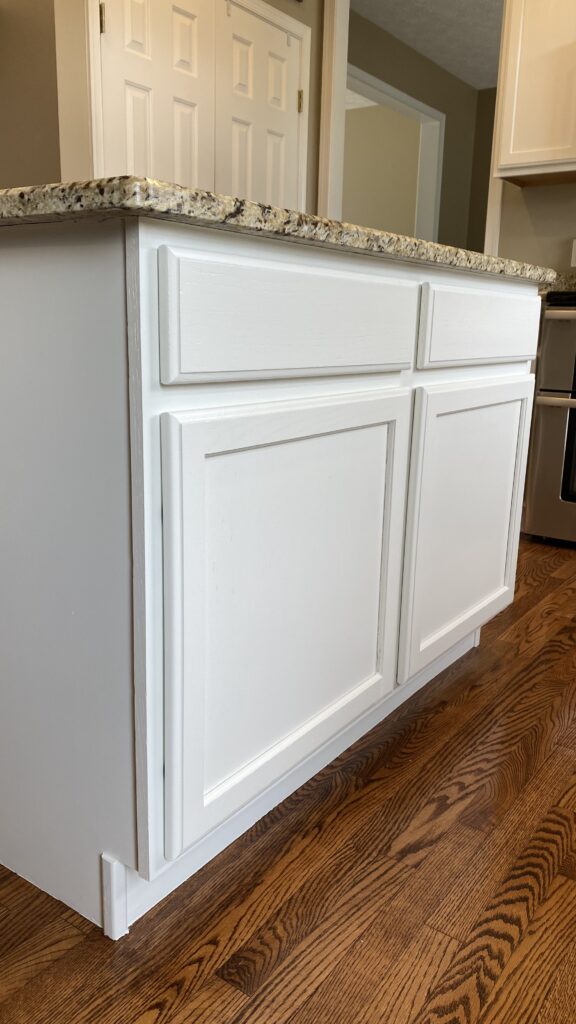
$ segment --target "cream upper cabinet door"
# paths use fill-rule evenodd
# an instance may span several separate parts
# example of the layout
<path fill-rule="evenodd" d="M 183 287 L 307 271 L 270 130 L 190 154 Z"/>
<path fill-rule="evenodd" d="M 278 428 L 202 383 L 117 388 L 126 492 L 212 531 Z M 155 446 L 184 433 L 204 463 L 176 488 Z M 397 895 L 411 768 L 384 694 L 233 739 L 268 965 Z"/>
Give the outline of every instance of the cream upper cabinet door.
<path fill-rule="evenodd" d="M 103 112 L 102 126 L 105 175 L 130 174 L 153 177 L 187 186 L 214 189 L 214 0 L 178 0 L 177 4 L 165 0 L 105 0 L 105 30 L 101 37 L 102 103 Z"/>
<path fill-rule="evenodd" d="M 165 607 L 165 773 L 166 855 L 170 860 L 247 804 L 382 699 L 395 685 L 411 395 L 408 391 L 384 390 L 336 397 L 166 414 L 162 417 L 162 466 Z"/>
<path fill-rule="evenodd" d="M 399 660 L 399 682 L 405 682 L 512 602 L 513 597 L 533 387 L 532 376 L 486 383 L 427 386 L 417 391 L 410 480 Z"/>
<path fill-rule="evenodd" d="M 568 0 L 508 0 L 503 38 L 503 50 L 499 84 L 501 113 L 499 129 L 497 171 L 504 175 L 512 169 L 526 169 L 526 173 L 542 171 L 571 169 L 576 166 L 576 2 Z"/>
<path fill-rule="evenodd" d="M 258 0 L 214 0 L 216 12 L 217 63 L 216 84 L 216 191 L 277 206 L 305 210 L 306 156 L 310 30 Z"/>

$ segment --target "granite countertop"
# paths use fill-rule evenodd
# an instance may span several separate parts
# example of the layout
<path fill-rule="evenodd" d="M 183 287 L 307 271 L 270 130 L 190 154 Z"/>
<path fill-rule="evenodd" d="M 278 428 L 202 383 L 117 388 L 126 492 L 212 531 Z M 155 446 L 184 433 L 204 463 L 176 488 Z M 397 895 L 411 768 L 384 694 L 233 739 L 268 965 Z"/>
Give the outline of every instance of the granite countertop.
<path fill-rule="evenodd" d="M 547 285 L 545 291 L 576 291 L 576 270 L 571 270 L 569 271 L 559 271 L 555 281 Z"/>
<path fill-rule="evenodd" d="M 25 223 L 50 222 L 89 216 L 98 217 L 117 215 L 154 217 L 207 227 L 215 227 L 305 242 L 392 258 L 530 280 L 544 286 L 553 285 L 557 277 L 554 270 L 374 229 L 355 226 L 319 217 L 148 179 L 124 176 L 84 182 L 50 184 L 0 190 L 0 226 Z"/>

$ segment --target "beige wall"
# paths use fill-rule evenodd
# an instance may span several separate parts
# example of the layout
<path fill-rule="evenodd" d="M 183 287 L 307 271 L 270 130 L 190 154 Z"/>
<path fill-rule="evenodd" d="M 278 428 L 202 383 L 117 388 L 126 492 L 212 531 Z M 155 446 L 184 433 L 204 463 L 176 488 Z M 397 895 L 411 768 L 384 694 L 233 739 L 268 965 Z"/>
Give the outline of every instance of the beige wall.
<path fill-rule="evenodd" d="M 486 225 L 486 217 L 491 165 L 491 154 L 495 112 L 496 88 L 478 91 L 477 98 L 475 137 L 471 184 L 468 231 L 468 248 L 478 251 L 483 251 Z"/>
<path fill-rule="evenodd" d="M 288 14 L 311 28 L 310 104 L 309 111 L 308 144 L 307 205 L 310 212 L 315 212 L 317 208 L 318 180 L 318 161 L 320 126 L 320 112 L 323 30 L 324 0 L 304 0 L 300 3 L 295 0 L 266 0 L 270 5 Z"/>
<path fill-rule="evenodd" d="M 564 270 L 570 269 L 572 241 L 576 236 L 576 184 L 539 186 L 522 188 L 505 182 L 502 203 L 499 255 Z"/>
<path fill-rule="evenodd" d="M 53 0 L 3 0 L 0 6 L 0 187 L 6 187 L 57 181 L 60 177 Z"/>
<path fill-rule="evenodd" d="M 386 106 L 370 106 L 346 111 L 346 120 L 343 195 L 343 219 L 352 223 L 389 230 L 402 234 L 414 235 L 419 150 L 420 126 L 418 121 Z"/>
<path fill-rule="evenodd" d="M 439 232 L 439 242 L 467 246 L 471 181 L 474 150 L 477 91 L 358 14 L 350 12 L 349 61 L 354 65 L 434 108 L 446 114 L 445 146 Z"/>

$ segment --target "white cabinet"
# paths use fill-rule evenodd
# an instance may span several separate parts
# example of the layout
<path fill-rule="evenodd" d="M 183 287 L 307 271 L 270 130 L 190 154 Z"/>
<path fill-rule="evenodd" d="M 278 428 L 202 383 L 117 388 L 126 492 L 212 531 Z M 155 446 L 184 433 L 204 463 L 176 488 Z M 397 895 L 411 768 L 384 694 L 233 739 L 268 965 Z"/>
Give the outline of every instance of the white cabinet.
<path fill-rule="evenodd" d="M 5 614 L 0 615 L 0 860 L 117 936 L 473 645 L 475 630 L 512 599 L 532 383 L 526 367 L 536 336 L 537 283 L 493 277 L 151 218 L 85 217 L 66 223 L 5 227 L 0 233 L 0 302 L 8 345 L 0 381 L 0 462 L 4 529 L 3 578 L 11 580 Z"/>
<path fill-rule="evenodd" d="M 172 859 L 261 793 L 389 693 L 394 688 L 411 398 L 409 391 L 397 390 L 301 401 L 164 414 L 162 425 L 165 562 L 166 825 L 165 852 Z"/>
<path fill-rule="evenodd" d="M 497 131 L 496 174 L 505 177 L 576 171 L 576 5 L 573 0 L 508 0 L 506 7 L 499 85 L 499 110 Z"/>
<path fill-rule="evenodd" d="M 399 662 L 399 682 L 406 681 L 513 601 L 514 584 L 533 385 L 533 377 L 520 379 L 421 387 L 417 392 L 409 494 Z"/>

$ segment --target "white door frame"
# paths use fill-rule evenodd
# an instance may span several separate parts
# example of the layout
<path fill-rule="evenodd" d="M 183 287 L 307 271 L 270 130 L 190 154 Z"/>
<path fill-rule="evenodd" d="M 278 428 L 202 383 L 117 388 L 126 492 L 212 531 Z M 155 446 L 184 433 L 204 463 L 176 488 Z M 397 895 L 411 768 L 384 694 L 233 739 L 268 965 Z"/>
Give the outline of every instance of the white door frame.
<path fill-rule="evenodd" d="M 342 198 L 347 77 L 349 71 L 347 62 L 350 8 L 350 0 L 325 0 L 324 22 L 320 142 L 319 151 L 318 215 L 340 220 L 342 215 Z M 388 103 L 393 95 L 421 114 L 421 139 L 424 144 L 424 151 L 419 169 L 419 180 L 422 199 L 417 216 L 417 234 L 432 240 L 437 239 L 445 115 L 397 91 L 383 82 L 355 68 L 355 75 L 364 77 L 364 84 L 386 93 Z M 436 210 L 430 215 L 431 198 L 424 199 L 424 185 L 430 170 L 430 157 L 434 168 L 433 147 L 434 133 L 438 133 L 437 148 Z M 423 211 L 428 208 L 427 220 Z"/>
<path fill-rule="evenodd" d="M 324 0 L 323 45 L 319 155 L 318 198 L 317 212 L 320 216 L 341 219 L 343 174 L 345 118 L 345 102 L 347 71 L 350 0 Z"/>
<path fill-rule="evenodd" d="M 377 104 L 384 104 L 420 123 L 420 139 L 414 236 L 433 241 L 437 241 L 440 209 L 445 123 L 446 115 L 352 65 L 347 66 L 347 87 Z M 343 158 L 340 173 L 343 178 Z"/>
<path fill-rule="evenodd" d="M 54 0 L 55 18 L 61 170 L 63 181 L 105 177 L 103 134 L 103 121 L 100 31 L 100 0 L 82 0 L 81 15 L 78 0 Z M 299 122 L 299 173 L 298 192 L 300 209 L 306 210 L 306 198 L 311 28 L 262 0 L 233 0 L 236 4 L 267 20 L 300 41 L 302 48 L 302 70 L 300 87 L 303 91 L 303 108 Z M 82 55 L 84 90 L 79 90 L 78 75 L 79 54 Z M 85 140 L 84 152 L 79 153 L 77 138 Z M 83 93 L 84 103 L 78 97 L 79 91 Z"/>

